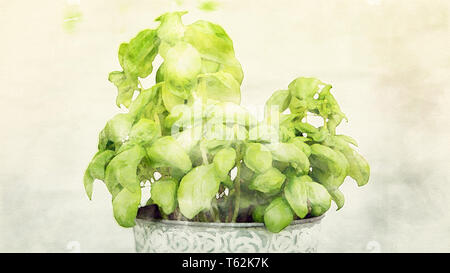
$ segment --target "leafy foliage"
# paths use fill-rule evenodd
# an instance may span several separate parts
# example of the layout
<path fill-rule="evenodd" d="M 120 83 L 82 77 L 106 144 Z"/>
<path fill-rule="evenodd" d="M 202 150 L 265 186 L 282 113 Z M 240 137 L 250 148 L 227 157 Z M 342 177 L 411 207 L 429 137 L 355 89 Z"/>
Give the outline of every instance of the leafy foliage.
<path fill-rule="evenodd" d="M 165 13 L 156 19 L 160 23 L 159 28 L 143 30 L 127 43 L 120 44 L 118 58 L 123 71 L 110 72 L 109 79 L 118 89 L 116 104 L 127 108 L 128 112 L 115 115 L 99 134 L 98 150 L 84 174 L 84 184 L 88 198 L 92 197 L 94 180 L 103 180 L 111 194 L 114 217 L 121 226 L 133 227 L 141 201 L 157 205 L 163 218 L 196 221 L 234 222 L 250 217 L 257 222 L 264 222 L 269 231 L 279 232 L 294 220 L 322 215 L 329 209 L 332 199 L 340 210 L 344 203 L 344 195 L 339 189 L 347 176 L 352 177 L 360 187 L 368 182 L 370 174 L 369 164 L 355 149 L 356 141 L 350 137 L 336 134 L 336 127 L 346 118 L 331 92 L 331 85 L 314 78 L 298 77 L 285 88 L 274 92 L 265 105 L 264 120 L 259 121 L 240 105 L 243 74 L 241 66 L 235 56 L 233 42 L 221 26 L 202 20 L 186 26 L 181 20 L 185 12 Z M 143 186 L 146 181 L 151 181 L 151 200 L 141 200 Z M 307 117 L 312 115 L 322 117 L 324 125 L 317 127 L 307 122 Z M 142 87 L 140 79 L 153 76 L 156 84 L 147 90 Z M 153 61 L 158 54 L 165 60 L 154 73 Z"/>

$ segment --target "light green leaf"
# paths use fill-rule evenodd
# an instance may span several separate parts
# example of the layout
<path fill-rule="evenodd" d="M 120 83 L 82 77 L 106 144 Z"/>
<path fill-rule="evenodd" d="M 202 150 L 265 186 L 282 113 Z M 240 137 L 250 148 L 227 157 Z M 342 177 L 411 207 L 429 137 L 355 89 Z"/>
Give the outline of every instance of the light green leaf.
<path fill-rule="evenodd" d="M 135 225 L 135 220 L 140 202 L 141 196 L 141 190 L 133 192 L 123 188 L 113 199 L 112 203 L 114 216 L 118 224 L 123 227 L 131 227 Z"/>
<path fill-rule="evenodd" d="M 263 173 L 257 175 L 250 183 L 248 187 L 252 190 L 256 190 L 264 193 L 273 194 L 279 192 L 285 180 L 286 176 L 279 171 L 279 170 L 275 168 L 271 168 Z"/>
<path fill-rule="evenodd" d="M 222 102 L 214 104 L 207 108 L 206 115 L 208 119 L 209 123 L 222 123 L 230 125 L 233 124 L 237 124 L 243 126 L 253 126 L 257 124 L 256 118 L 251 115 L 248 110 L 241 106 L 235 103 L 231 102 Z"/>
<path fill-rule="evenodd" d="M 155 141 L 147 150 L 147 154 L 154 165 L 154 167 L 171 167 L 176 168 L 186 173 L 192 168 L 192 164 L 190 159 L 180 144 L 171 136 L 164 136 Z"/>
<path fill-rule="evenodd" d="M 107 148 L 106 146 L 109 140 L 115 144 L 115 149 L 118 150 L 122 143 L 126 141 L 132 126 L 133 122 L 133 117 L 125 113 L 121 113 L 116 115 L 111 119 L 107 123 L 103 130 L 100 134 L 99 147 L 100 150 L 103 150 Z"/>
<path fill-rule="evenodd" d="M 221 71 L 218 72 L 203 74 L 199 76 L 199 81 L 197 91 L 198 95 L 205 101 L 209 99 L 224 102 L 232 102 L 236 104 L 240 104 L 241 98 L 240 85 L 231 74 Z"/>
<path fill-rule="evenodd" d="M 184 99 L 188 99 L 195 87 L 197 82 L 197 75 L 200 73 L 202 64 L 201 62 L 201 58 L 197 50 L 189 44 L 184 42 L 178 42 L 176 45 L 168 50 L 164 66 L 164 77 L 167 89 L 175 95 Z"/>
<path fill-rule="evenodd" d="M 326 212 L 330 207 L 331 205 L 331 197 L 327 190 L 320 184 L 315 182 L 306 182 L 308 199 L 311 209 L 311 215 L 314 216 L 319 216 Z"/>
<path fill-rule="evenodd" d="M 129 43 L 124 43 L 120 45 L 119 52 L 119 61 L 127 77 L 139 77 L 144 78 L 151 74 L 153 68 L 152 63 L 155 57 L 158 52 L 158 48 L 160 41 L 157 35 L 155 30 L 147 29 L 138 33 L 136 37 L 132 39 Z"/>
<path fill-rule="evenodd" d="M 264 217 L 264 222 L 267 229 L 272 232 L 277 233 L 281 231 L 293 221 L 293 213 L 289 206 L 289 205 L 285 199 L 281 197 L 277 197 L 279 198 L 274 199 L 265 210 Z"/>
<path fill-rule="evenodd" d="M 348 143 L 355 142 L 350 139 L 339 136 L 335 136 L 327 139 L 326 144 L 332 147 L 340 152 L 344 155 L 347 160 L 349 164 L 349 168 L 348 175 L 354 179 L 357 182 L 358 186 L 362 186 L 368 183 L 370 175 L 370 167 L 367 161 L 360 154 L 350 147 Z"/>
<path fill-rule="evenodd" d="M 331 196 L 332 200 L 336 203 L 337 207 L 337 211 L 338 210 L 343 207 L 345 202 L 345 198 L 342 192 L 338 189 L 333 189 L 335 190 L 330 190 L 328 191 Z"/>
<path fill-rule="evenodd" d="M 349 175 L 357 182 L 358 186 L 362 186 L 368 183 L 370 175 L 370 167 L 368 163 L 365 158 L 355 151 L 353 149 L 352 151 L 348 150 L 342 151 L 341 151 L 344 155 L 349 163 Z"/>
<path fill-rule="evenodd" d="M 351 144 L 357 147 L 358 147 L 357 141 L 353 138 L 349 136 L 343 135 L 335 135 L 334 137 L 337 139 L 339 139 Z"/>
<path fill-rule="evenodd" d="M 298 77 L 290 83 L 288 87 L 292 95 L 293 96 L 302 101 L 310 102 L 314 97 L 315 93 L 316 95 L 320 89 L 320 85 L 325 85 L 320 80 L 313 78 Z"/>
<path fill-rule="evenodd" d="M 235 124 L 230 126 L 223 124 L 219 124 L 212 122 L 208 122 L 206 125 L 204 137 L 207 141 L 211 141 L 215 140 L 223 143 L 227 145 L 231 145 L 233 143 L 248 140 L 248 132 L 245 127 Z"/>
<path fill-rule="evenodd" d="M 288 180 L 284 189 L 284 193 L 285 197 L 293 211 L 295 212 L 298 217 L 303 218 L 308 214 L 308 191 L 307 182 L 313 181 L 309 176 L 305 175 L 300 177 L 294 176 L 288 177 Z"/>
<path fill-rule="evenodd" d="M 202 137 L 202 128 L 201 126 L 197 126 L 195 127 L 186 129 L 179 133 L 173 136 L 176 140 L 181 146 L 185 152 L 189 154 L 192 150 L 199 142 Z"/>
<path fill-rule="evenodd" d="M 231 169 L 235 166 L 236 162 L 236 151 L 232 148 L 225 148 L 219 151 L 218 151 L 216 155 L 214 156 L 213 163 L 217 171 L 218 176 L 222 182 L 223 181 L 226 180 Z"/>
<path fill-rule="evenodd" d="M 113 194 L 118 185 L 123 187 L 132 193 L 140 191 L 140 187 L 139 182 L 137 176 L 137 168 L 142 159 L 146 156 L 145 149 L 137 145 L 136 145 L 118 154 L 111 160 L 106 169 L 105 178 L 105 183 L 109 191 Z"/>
<path fill-rule="evenodd" d="M 312 167 L 311 177 L 324 186 L 332 196 L 339 209 L 343 206 L 343 197 L 336 193 L 336 191 L 343 182 L 349 171 L 349 163 L 343 154 L 326 146 L 318 144 L 314 144 L 310 147 L 312 152 L 310 158 L 309 157 Z"/>
<path fill-rule="evenodd" d="M 152 87 L 148 89 L 142 90 L 136 98 L 137 99 L 133 100 L 129 107 L 129 116 L 136 120 L 143 118 L 153 119 L 155 114 L 159 114 L 165 110 L 163 110 L 161 94 L 162 84 L 157 84 Z"/>
<path fill-rule="evenodd" d="M 193 169 L 182 178 L 177 193 L 180 210 L 183 215 L 189 219 L 191 219 L 196 215 L 203 210 L 210 209 L 212 200 L 215 196 L 219 189 L 220 180 L 216 173 L 216 167 L 212 164 L 199 166 Z"/>
<path fill-rule="evenodd" d="M 176 44 L 180 40 L 181 40 L 184 34 L 185 28 L 182 22 L 182 16 L 188 12 L 183 11 L 181 12 L 169 12 L 162 15 L 158 17 L 155 21 L 159 21 L 161 23 L 157 30 L 157 34 L 160 39 L 165 42 L 172 46 Z"/>
<path fill-rule="evenodd" d="M 243 71 L 241 65 L 238 60 L 234 57 L 231 57 L 227 60 L 229 61 L 225 64 L 222 63 L 220 66 L 219 70 L 230 74 L 234 77 L 239 84 L 241 84 L 243 80 L 244 76 Z"/>
<path fill-rule="evenodd" d="M 92 199 L 93 183 L 95 179 L 104 180 L 105 173 L 105 169 L 108 164 L 115 154 L 115 152 L 110 150 L 106 150 L 104 151 L 100 151 L 96 153 L 85 172 L 84 179 L 84 184 L 86 193 L 90 200 Z"/>
<path fill-rule="evenodd" d="M 290 103 L 291 99 L 291 94 L 289 90 L 279 90 L 275 92 L 274 92 L 270 98 L 267 101 L 265 105 L 265 117 L 269 117 L 270 113 L 274 110 L 278 111 L 278 113 L 281 113 L 285 111 L 288 107 Z"/>
<path fill-rule="evenodd" d="M 169 85 L 164 84 L 162 88 L 162 97 L 164 105 L 168 112 L 171 112 L 173 108 L 179 105 L 184 105 L 185 101 L 185 99 L 174 94 L 166 87 Z"/>
<path fill-rule="evenodd" d="M 225 187 L 232 188 L 234 187 L 234 182 L 235 181 L 231 180 L 230 176 L 225 176 L 227 177 L 223 180 L 221 180 L 221 182 Z"/>
<path fill-rule="evenodd" d="M 254 208 L 252 214 L 252 219 L 256 222 L 263 223 L 264 221 L 264 216 L 265 210 L 267 206 L 263 205 L 259 205 Z"/>
<path fill-rule="evenodd" d="M 234 65 L 234 62 L 229 58 L 234 58 L 234 52 L 232 40 L 229 37 L 223 28 L 218 25 L 206 21 L 200 20 L 187 26 L 184 35 L 184 40 L 194 46 L 201 54 L 202 58 L 224 64 Z"/>
<path fill-rule="evenodd" d="M 202 64 L 201 73 L 203 74 L 219 72 L 218 71 L 220 67 L 220 64 L 216 62 L 210 60 L 204 59 L 202 59 Z"/>
<path fill-rule="evenodd" d="M 159 67 L 156 73 L 155 80 L 156 83 L 159 83 L 164 82 L 164 61 Z"/>
<path fill-rule="evenodd" d="M 249 131 L 249 140 L 254 141 L 272 143 L 270 142 L 277 143 L 280 139 L 279 132 L 275 127 L 270 125 L 264 122 L 252 127 Z"/>
<path fill-rule="evenodd" d="M 297 122 L 293 124 L 297 130 L 303 133 L 306 133 L 308 137 L 312 139 L 317 142 L 322 142 L 329 135 L 326 127 L 321 127 L 317 128 L 313 126 L 308 123 L 302 122 Z"/>
<path fill-rule="evenodd" d="M 177 205 L 176 195 L 177 191 L 177 187 L 178 185 L 177 181 L 171 178 L 163 178 L 151 184 L 151 198 L 154 202 L 154 203 L 158 205 L 166 215 L 171 214 L 175 209 Z"/>
<path fill-rule="evenodd" d="M 272 155 L 270 151 L 263 145 L 258 143 L 247 143 L 244 157 L 244 161 L 247 167 L 251 169 L 252 171 L 260 173 L 264 172 L 272 168 Z"/>
<path fill-rule="evenodd" d="M 331 85 L 327 85 L 320 93 L 318 99 L 319 102 L 318 107 L 319 113 L 323 118 L 328 118 L 327 125 L 328 130 L 331 134 L 335 134 L 335 129 L 340 123 L 343 119 L 347 119 L 345 115 L 341 110 L 334 96 L 330 93 Z"/>
<path fill-rule="evenodd" d="M 308 158 L 298 144 L 293 143 L 276 143 L 264 145 L 271 151 L 273 159 L 278 161 L 290 163 L 297 171 L 306 174 L 309 172 L 310 164 Z"/>
<path fill-rule="evenodd" d="M 304 142 L 305 140 L 305 138 L 301 137 L 296 137 L 292 139 L 291 138 L 290 143 L 293 143 L 302 150 L 304 154 L 308 157 L 309 157 L 311 153 L 311 149 L 309 145 Z"/>
<path fill-rule="evenodd" d="M 118 94 L 116 100 L 116 104 L 119 108 L 122 103 L 125 107 L 129 107 L 131 103 L 134 91 L 138 89 L 138 79 L 132 76 L 127 76 L 124 72 L 118 71 L 114 71 L 109 74 L 108 80 L 114 84 L 118 89 Z"/>
<path fill-rule="evenodd" d="M 149 145 L 159 137 L 161 136 L 161 129 L 154 121 L 147 119 L 141 119 L 134 125 L 133 126 L 130 132 L 129 137 L 129 141 L 137 143 L 143 146 L 148 145 Z"/>
<path fill-rule="evenodd" d="M 165 127 L 169 129 L 186 128 L 190 128 L 194 126 L 200 126 L 204 115 L 202 105 L 197 104 L 191 105 L 181 104 L 173 107 L 170 113 L 167 117 L 165 121 Z"/>

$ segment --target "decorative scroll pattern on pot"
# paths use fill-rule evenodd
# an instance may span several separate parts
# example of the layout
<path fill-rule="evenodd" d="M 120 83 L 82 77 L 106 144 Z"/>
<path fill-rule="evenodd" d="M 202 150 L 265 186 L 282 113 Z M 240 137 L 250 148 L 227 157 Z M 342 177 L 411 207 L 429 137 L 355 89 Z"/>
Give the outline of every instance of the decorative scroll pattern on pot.
<path fill-rule="evenodd" d="M 299 225 L 292 225 L 278 233 L 273 233 L 269 232 L 263 227 L 215 227 L 180 225 L 174 225 L 161 222 L 147 222 L 138 220 L 134 229 L 134 233 L 137 252 L 164 253 L 178 252 L 199 253 L 207 253 L 211 252 L 222 253 L 228 253 L 239 252 L 244 253 L 273 252 L 281 252 L 285 253 L 292 252 L 301 253 L 316 252 L 317 250 L 320 228 L 320 221 L 311 223 L 303 223 Z"/>

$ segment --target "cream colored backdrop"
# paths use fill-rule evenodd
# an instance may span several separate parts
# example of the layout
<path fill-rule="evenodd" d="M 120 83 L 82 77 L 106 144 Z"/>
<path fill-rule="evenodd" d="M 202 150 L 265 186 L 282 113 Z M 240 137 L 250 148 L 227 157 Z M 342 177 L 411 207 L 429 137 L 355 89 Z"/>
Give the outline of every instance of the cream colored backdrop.
<path fill-rule="evenodd" d="M 417 0 L 357 0 L 327 1 L 279 0 L 275 1 L 249 0 L 220 1 L 219 9 L 212 12 L 198 11 L 195 0 L 185 0 L 183 7 L 192 11 L 183 18 L 189 23 L 201 18 L 221 24 L 233 39 L 237 56 L 243 66 L 245 77 L 242 88 L 243 104 L 262 104 L 273 91 L 284 87 L 297 76 L 313 76 L 333 84 L 334 93 L 350 121 L 342 125 L 339 132 L 355 137 L 359 142 L 361 152 L 371 164 L 372 174 L 368 185 L 360 189 L 350 179 L 343 186 L 347 204 L 338 212 L 330 211 L 323 223 L 323 239 L 319 251 L 354 252 L 385 251 L 450 251 L 450 144 L 450 102 L 449 85 L 450 59 L 449 2 Z M 119 110 L 115 106 L 116 88 L 106 80 L 108 73 L 119 68 L 117 52 L 119 43 L 130 40 L 140 29 L 157 26 L 153 19 L 163 12 L 177 8 L 174 0 L 81 1 L 78 7 L 82 15 L 80 20 L 63 23 L 68 7 L 67 1 L 2 1 L 0 8 L 0 251 L 7 252 L 126 251 L 134 251 L 132 230 L 120 228 L 113 218 L 109 195 L 104 185 L 97 183 L 94 192 L 94 200 L 90 203 L 84 193 L 82 182 L 83 172 L 96 148 L 97 135 L 107 120 Z"/>

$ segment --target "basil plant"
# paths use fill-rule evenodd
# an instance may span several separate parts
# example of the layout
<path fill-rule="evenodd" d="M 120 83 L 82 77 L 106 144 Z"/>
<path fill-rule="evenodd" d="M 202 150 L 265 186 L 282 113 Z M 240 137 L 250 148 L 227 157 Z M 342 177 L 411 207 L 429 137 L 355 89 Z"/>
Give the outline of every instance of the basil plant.
<path fill-rule="evenodd" d="M 220 222 L 263 222 L 270 232 L 279 232 L 294 220 L 323 215 L 334 200 L 339 210 L 344 204 L 344 197 L 339 188 L 348 175 L 361 186 L 368 182 L 370 170 L 368 163 L 354 148 L 357 144 L 351 137 L 336 134 L 336 127 L 346 118 L 331 92 L 331 85 L 314 78 L 299 77 L 291 82 L 286 89 L 275 91 L 265 104 L 264 118 L 258 120 L 240 105 L 243 71 L 235 55 L 232 41 L 221 26 L 201 20 L 186 26 L 182 22 L 183 12 L 165 13 L 155 20 L 160 22 L 158 29 L 145 29 L 128 42 L 120 45 L 118 55 L 122 70 L 111 72 L 108 79 L 118 88 L 116 104 L 125 106 L 129 111 L 111 117 L 99 134 L 98 149 L 84 174 L 84 184 L 87 195 L 91 199 L 94 180 L 102 180 L 111 194 L 114 216 L 120 226 L 133 227 L 141 203 L 158 208 L 160 218 L 172 220 Z M 307 117 L 312 115 L 323 118 L 323 125 L 317 128 L 307 122 Z M 140 79 L 154 77 L 155 84 L 150 88 L 143 88 Z M 159 54 L 164 61 L 158 68 L 154 68 L 154 59 Z M 150 200 L 141 200 L 143 190 L 150 190 Z M 149 181 L 151 187 L 143 187 Z"/>

